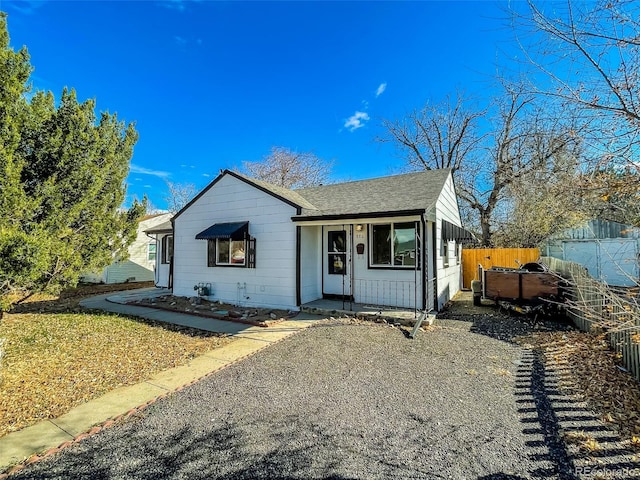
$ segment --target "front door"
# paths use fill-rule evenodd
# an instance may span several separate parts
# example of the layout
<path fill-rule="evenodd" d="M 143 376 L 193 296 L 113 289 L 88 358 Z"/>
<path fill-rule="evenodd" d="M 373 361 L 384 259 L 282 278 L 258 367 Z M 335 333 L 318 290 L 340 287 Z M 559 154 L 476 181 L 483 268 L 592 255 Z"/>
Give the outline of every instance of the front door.
<path fill-rule="evenodd" d="M 325 226 L 323 229 L 323 294 L 330 296 L 339 296 L 343 298 L 350 298 L 352 294 L 351 287 L 351 249 L 350 226 Z"/>

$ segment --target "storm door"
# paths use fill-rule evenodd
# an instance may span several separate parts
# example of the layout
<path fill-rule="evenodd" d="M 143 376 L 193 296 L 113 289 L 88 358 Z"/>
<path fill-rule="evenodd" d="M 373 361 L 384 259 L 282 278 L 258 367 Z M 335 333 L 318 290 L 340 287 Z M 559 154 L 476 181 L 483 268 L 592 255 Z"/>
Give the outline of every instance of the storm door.
<path fill-rule="evenodd" d="M 329 296 L 339 296 L 345 298 L 350 298 L 352 294 L 351 289 L 351 247 L 350 226 L 325 226 L 323 229 L 323 294 Z"/>

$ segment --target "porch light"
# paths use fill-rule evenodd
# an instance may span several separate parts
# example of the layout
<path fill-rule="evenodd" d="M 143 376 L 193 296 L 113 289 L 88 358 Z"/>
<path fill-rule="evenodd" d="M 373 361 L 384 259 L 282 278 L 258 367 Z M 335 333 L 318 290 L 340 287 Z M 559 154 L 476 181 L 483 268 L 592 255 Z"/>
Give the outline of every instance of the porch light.
<path fill-rule="evenodd" d="M 363 230 L 363 226 L 362 224 L 358 224 L 355 226 L 355 230 L 359 232 Z"/>

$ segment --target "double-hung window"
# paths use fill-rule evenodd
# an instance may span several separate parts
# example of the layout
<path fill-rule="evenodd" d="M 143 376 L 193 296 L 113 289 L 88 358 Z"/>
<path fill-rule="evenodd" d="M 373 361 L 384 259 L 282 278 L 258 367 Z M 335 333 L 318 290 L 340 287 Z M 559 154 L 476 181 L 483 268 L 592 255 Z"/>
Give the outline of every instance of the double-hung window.
<path fill-rule="evenodd" d="M 402 223 L 374 224 L 370 226 L 370 267 L 379 267 L 415 268 L 417 261 L 418 255 L 416 231 L 416 222 L 404 222 Z"/>
<path fill-rule="evenodd" d="M 443 263 L 443 267 L 448 267 L 449 265 L 449 241 L 445 239 L 441 239 L 442 245 L 442 251 Z"/>
<path fill-rule="evenodd" d="M 155 261 L 156 259 L 156 243 L 155 241 L 148 244 L 147 256 L 147 260 L 151 262 Z"/>

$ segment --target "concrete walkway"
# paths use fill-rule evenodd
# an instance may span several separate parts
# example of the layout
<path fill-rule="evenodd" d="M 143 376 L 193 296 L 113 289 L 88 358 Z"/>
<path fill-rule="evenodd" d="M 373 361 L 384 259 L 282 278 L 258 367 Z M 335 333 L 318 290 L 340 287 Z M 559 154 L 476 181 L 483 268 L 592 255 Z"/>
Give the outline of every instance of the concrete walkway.
<path fill-rule="evenodd" d="M 192 360 L 188 364 L 164 371 L 141 383 L 119 388 L 75 408 L 57 419 L 47 420 L 0 438 L 0 472 L 40 454 L 50 453 L 103 427 L 111 424 L 114 420 L 151 403 L 158 398 L 181 388 L 246 357 L 311 325 L 323 316 L 301 313 L 294 318 L 266 328 L 131 305 L 126 302 L 137 299 L 163 295 L 169 291 L 153 288 L 129 291 L 113 293 L 89 298 L 79 302 L 83 307 L 101 310 L 232 335 L 235 340 L 229 344 L 211 351 Z"/>

